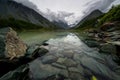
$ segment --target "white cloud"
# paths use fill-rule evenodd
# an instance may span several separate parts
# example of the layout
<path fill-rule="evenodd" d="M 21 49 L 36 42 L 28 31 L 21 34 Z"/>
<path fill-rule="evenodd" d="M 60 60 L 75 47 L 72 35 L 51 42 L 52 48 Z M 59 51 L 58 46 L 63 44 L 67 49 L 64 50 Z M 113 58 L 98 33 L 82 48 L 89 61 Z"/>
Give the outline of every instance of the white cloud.
<path fill-rule="evenodd" d="M 89 14 L 91 12 L 96 9 L 98 9 L 104 12 L 108 11 L 113 4 L 115 5 L 116 4 L 120 3 L 120 0 L 14 0 L 21 3 L 31 8 L 32 8 L 37 11 L 41 14 L 47 18 L 52 21 L 53 20 L 61 20 L 68 23 L 69 24 L 73 24 L 79 21 L 85 16 Z M 40 11 L 42 12 L 39 12 Z"/>
<path fill-rule="evenodd" d="M 37 12 L 41 14 L 43 13 L 37 8 L 39 7 L 35 6 L 37 5 L 32 2 L 28 0 L 13 0 L 19 3 L 22 3 L 23 5 L 33 9 Z"/>
<path fill-rule="evenodd" d="M 67 20 L 67 18 L 68 18 L 74 15 L 74 13 L 71 13 L 63 11 L 59 11 L 56 13 L 57 12 L 53 12 L 49 9 L 47 9 L 47 10 L 44 14 L 43 12 L 43 16 L 50 20 L 51 21 L 62 21 L 69 24 Z"/>

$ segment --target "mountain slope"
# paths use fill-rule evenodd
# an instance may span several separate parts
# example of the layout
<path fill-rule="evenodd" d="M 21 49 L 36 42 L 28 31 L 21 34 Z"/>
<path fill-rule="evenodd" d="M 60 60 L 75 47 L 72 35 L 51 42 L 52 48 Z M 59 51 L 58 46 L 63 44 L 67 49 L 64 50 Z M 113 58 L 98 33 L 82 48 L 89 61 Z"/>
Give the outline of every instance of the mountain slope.
<path fill-rule="evenodd" d="M 120 5 L 116 5 L 118 6 L 113 6 L 110 11 L 105 14 L 104 16 L 99 19 L 99 21 L 98 25 L 101 25 L 107 22 L 120 21 Z"/>
<path fill-rule="evenodd" d="M 32 9 L 29 8 L 23 5 L 12 0 L 0 0 L 0 27 L 6 27 L 10 26 L 14 28 L 23 29 L 30 29 L 45 28 L 55 28 L 55 25 L 42 16 Z"/>
<path fill-rule="evenodd" d="M 53 21 L 53 23 L 62 29 L 68 29 L 69 27 L 70 26 L 66 23 L 62 21 Z"/>
<path fill-rule="evenodd" d="M 102 15 L 95 18 L 84 21 L 81 25 L 78 25 L 76 29 L 79 30 L 87 30 L 91 29 L 89 30 L 93 29 L 97 30 L 98 28 L 98 30 L 102 28 L 103 30 L 103 28 L 107 29 L 112 28 L 113 29 L 118 28 L 116 29 L 120 30 L 119 27 L 120 27 L 119 22 L 120 24 L 120 5 L 116 5 L 118 6 L 114 6 L 106 13 L 105 13 Z"/>
<path fill-rule="evenodd" d="M 76 28 L 83 27 L 84 27 L 83 24 L 89 23 L 95 19 L 103 14 L 100 10 L 95 10 L 92 12 L 84 18 L 75 26 Z"/>

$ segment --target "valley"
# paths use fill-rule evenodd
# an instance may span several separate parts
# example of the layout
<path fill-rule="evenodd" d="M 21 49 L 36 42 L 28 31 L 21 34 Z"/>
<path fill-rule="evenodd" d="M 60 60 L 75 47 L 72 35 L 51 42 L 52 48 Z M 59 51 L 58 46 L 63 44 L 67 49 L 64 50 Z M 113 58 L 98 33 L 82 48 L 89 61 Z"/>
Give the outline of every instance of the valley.
<path fill-rule="evenodd" d="M 40 13 L 33 8 L 31 8 L 22 3 L 17 2 L 17 0 L 0 0 L 0 80 L 120 80 L 120 5 L 112 6 L 106 13 L 99 9 L 95 9 L 88 14 L 83 17 L 80 21 L 70 25 L 65 21 L 66 17 L 63 20 L 63 16 L 73 15 L 69 13 L 62 14 L 57 14 L 53 16 L 54 12 L 51 16 L 56 19 L 58 16 L 58 19 L 52 21 L 48 18 L 44 16 L 42 12 Z"/>

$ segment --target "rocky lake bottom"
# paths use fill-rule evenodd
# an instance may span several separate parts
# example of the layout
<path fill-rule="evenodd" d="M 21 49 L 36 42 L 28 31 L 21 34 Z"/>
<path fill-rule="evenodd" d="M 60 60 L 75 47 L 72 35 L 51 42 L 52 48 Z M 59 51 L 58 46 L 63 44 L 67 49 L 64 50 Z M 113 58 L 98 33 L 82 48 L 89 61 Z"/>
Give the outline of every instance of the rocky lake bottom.
<path fill-rule="evenodd" d="M 26 53 L 28 58 L 27 59 L 22 58 L 23 62 L 20 62 L 20 64 L 23 63 L 23 64 L 16 68 L 3 75 L 0 79 L 1 80 L 120 80 L 120 67 L 114 60 L 114 59 L 113 55 L 109 54 L 104 54 L 99 52 L 97 48 L 87 47 L 89 46 L 85 43 L 84 38 L 86 38 L 84 34 L 79 34 L 76 32 L 61 32 L 63 31 L 59 32 L 23 32 L 19 33 L 21 39 L 27 44 L 28 48 Z M 29 57 L 30 58 L 33 57 L 32 60 L 26 61 Z"/>

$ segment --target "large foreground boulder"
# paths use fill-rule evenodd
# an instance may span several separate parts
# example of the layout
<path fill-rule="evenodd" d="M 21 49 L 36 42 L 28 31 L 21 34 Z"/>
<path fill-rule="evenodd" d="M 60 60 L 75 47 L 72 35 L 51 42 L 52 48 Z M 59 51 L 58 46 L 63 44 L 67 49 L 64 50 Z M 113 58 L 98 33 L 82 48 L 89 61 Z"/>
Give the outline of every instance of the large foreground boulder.
<path fill-rule="evenodd" d="M 6 28 L 0 29 L 0 57 L 12 58 L 17 57 L 17 58 L 25 55 L 27 47 L 26 44 L 24 44 L 22 40 L 17 36 L 17 34 L 12 28 L 8 27 Z"/>

